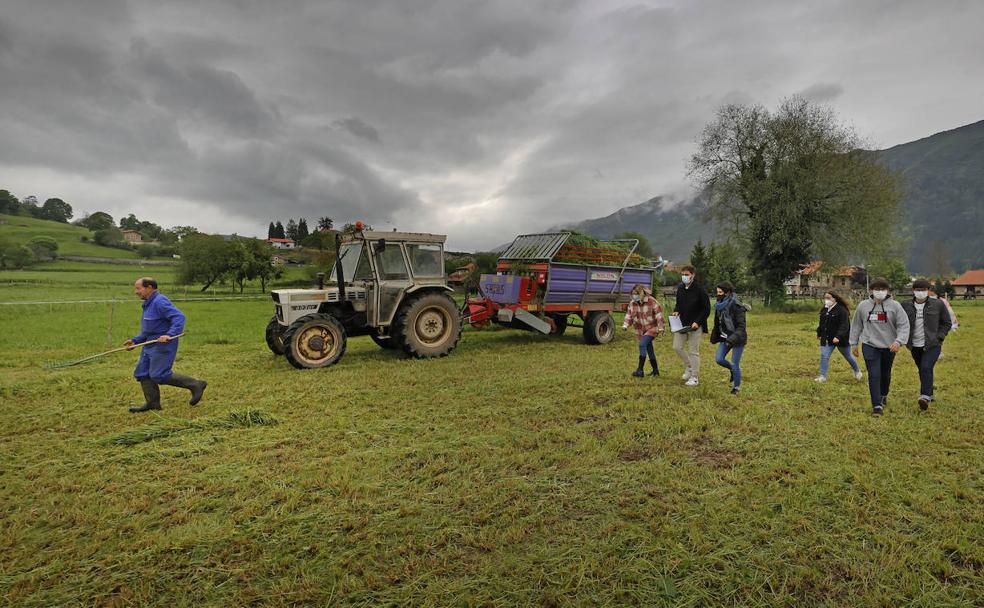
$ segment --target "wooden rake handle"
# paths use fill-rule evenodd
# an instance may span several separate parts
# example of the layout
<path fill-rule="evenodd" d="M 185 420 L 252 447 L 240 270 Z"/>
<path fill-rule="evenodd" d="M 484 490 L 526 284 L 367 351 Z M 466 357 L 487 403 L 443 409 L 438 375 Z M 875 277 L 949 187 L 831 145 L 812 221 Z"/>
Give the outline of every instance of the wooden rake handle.
<path fill-rule="evenodd" d="M 82 363 L 120 351 L 138 348 L 151 344 L 160 343 L 160 338 L 129 346 L 120 347 L 86 357 L 72 362 L 68 364 L 58 365 L 52 367 L 62 367 L 73 366 Z M 171 338 L 174 339 L 184 336 L 184 332 Z"/>

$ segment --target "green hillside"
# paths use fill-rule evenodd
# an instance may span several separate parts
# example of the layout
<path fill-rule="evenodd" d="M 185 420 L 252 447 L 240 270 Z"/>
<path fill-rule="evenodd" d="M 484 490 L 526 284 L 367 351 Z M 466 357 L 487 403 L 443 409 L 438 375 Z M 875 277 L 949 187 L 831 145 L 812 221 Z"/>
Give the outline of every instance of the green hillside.
<path fill-rule="evenodd" d="M 25 217 L 0 214 L 0 219 L 7 223 L 0 222 L 0 239 L 7 240 L 17 244 L 25 244 L 36 236 L 49 236 L 57 240 L 59 244 L 58 254 L 62 256 L 68 255 L 126 259 L 136 259 L 140 257 L 136 252 L 82 242 L 80 237 L 85 236 L 91 239 L 94 233 L 85 228 L 53 221 Z"/>
<path fill-rule="evenodd" d="M 975 123 L 881 151 L 879 155 L 882 161 L 905 176 L 908 189 L 903 204 L 911 228 L 912 242 L 907 262 L 911 272 L 935 273 L 934 262 L 928 252 L 942 248 L 952 269 L 957 272 L 984 265 L 984 121 Z"/>

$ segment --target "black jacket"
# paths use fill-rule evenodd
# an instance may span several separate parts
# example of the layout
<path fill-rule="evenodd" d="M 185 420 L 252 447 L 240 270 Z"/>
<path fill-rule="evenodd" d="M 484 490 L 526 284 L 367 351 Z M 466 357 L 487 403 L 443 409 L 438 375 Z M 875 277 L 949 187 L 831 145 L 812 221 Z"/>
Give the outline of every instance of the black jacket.
<path fill-rule="evenodd" d="M 938 299 L 927 298 L 923 311 L 923 319 L 925 338 L 924 348 L 931 348 L 942 344 L 946 336 L 952 327 L 952 320 L 946 306 Z M 914 299 L 904 301 L 900 304 L 908 317 L 910 326 L 908 345 L 911 349 L 916 328 L 916 303 Z"/>
<path fill-rule="evenodd" d="M 714 324 L 710 337 L 710 343 L 715 344 L 723 340 L 736 347 L 745 346 L 747 342 L 746 319 L 746 308 L 736 298 L 731 304 L 720 311 L 715 310 Z M 722 339 L 722 332 L 726 337 Z"/>
<path fill-rule="evenodd" d="M 699 283 L 692 283 L 689 289 L 682 284 L 678 286 L 676 297 L 676 304 L 673 311 L 679 313 L 681 323 L 685 326 L 690 326 L 695 322 L 699 324 L 703 332 L 708 333 L 707 320 L 710 314 L 710 303 L 707 291 Z"/>
<path fill-rule="evenodd" d="M 837 347 L 845 347 L 849 346 L 850 334 L 850 315 L 848 309 L 842 304 L 838 302 L 833 308 L 829 309 L 823 307 L 819 314 L 819 323 L 816 331 L 822 345 L 832 345 L 834 337 L 840 339 L 836 345 Z"/>

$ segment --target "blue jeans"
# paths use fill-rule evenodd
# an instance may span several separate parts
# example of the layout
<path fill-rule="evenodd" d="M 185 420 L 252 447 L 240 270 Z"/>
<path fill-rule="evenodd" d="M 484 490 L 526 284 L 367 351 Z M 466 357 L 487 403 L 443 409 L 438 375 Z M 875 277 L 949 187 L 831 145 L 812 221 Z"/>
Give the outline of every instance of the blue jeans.
<path fill-rule="evenodd" d="M 917 366 L 920 380 L 920 392 L 921 396 L 933 397 L 934 373 L 934 368 L 941 352 L 941 345 L 929 348 L 919 347 L 913 347 L 909 350 Z"/>
<path fill-rule="evenodd" d="M 715 361 L 719 365 L 728 369 L 732 372 L 732 376 L 733 386 L 736 388 L 740 387 L 741 379 L 740 360 L 744 350 L 744 346 L 733 346 L 725 341 L 723 341 L 718 344 Z M 732 353 L 731 363 L 725 357 L 730 350 Z"/>
<path fill-rule="evenodd" d="M 873 407 L 882 404 L 883 397 L 887 397 L 890 389 L 892 367 L 896 353 L 887 348 L 878 348 L 863 343 L 862 352 L 868 373 L 868 381 L 870 398 Z"/>
<path fill-rule="evenodd" d="M 849 347 L 845 345 L 840 345 L 828 344 L 819 346 L 821 350 L 820 367 L 820 375 L 825 377 L 828 373 L 829 367 L 829 362 L 832 354 L 835 349 L 839 351 L 849 364 L 854 372 L 860 371 L 858 363 L 851 353 Z"/>
<path fill-rule="evenodd" d="M 639 343 L 639 354 L 640 358 L 644 358 L 648 355 L 649 360 L 655 361 L 656 357 L 653 346 L 654 336 L 643 335 Z"/>

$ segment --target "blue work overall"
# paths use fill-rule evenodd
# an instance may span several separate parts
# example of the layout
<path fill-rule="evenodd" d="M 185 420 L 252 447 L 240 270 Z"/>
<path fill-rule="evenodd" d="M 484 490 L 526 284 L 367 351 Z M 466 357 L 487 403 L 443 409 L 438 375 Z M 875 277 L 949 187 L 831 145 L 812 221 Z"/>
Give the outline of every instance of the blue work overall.
<path fill-rule="evenodd" d="M 141 333 L 131 339 L 136 344 L 156 339 L 163 335 L 175 336 L 183 332 L 185 321 L 185 315 L 173 305 L 167 297 L 156 291 L 142 303 L 143 312 L 141 323 Z M 172 369 L 178 349 L 178 340 L 174 339 L 166 343 L 157 343 L 144 346 L 134 373 L 134 378 L 139 381 L 149 379 L 159 384 L 164 382 L 172 376 Z"/>

